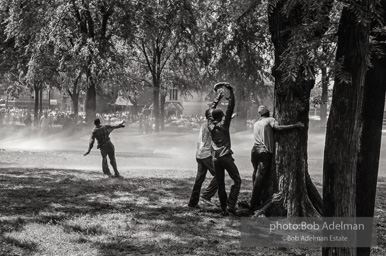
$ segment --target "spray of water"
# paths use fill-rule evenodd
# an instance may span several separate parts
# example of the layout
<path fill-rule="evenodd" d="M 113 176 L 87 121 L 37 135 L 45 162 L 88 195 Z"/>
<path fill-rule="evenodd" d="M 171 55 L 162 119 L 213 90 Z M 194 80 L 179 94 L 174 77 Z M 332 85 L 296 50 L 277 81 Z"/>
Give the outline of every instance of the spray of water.
<path fill-rule="evenodd" d="M 70 134 L 64 131 L 60 132 L 45 133 L 36 131 L 2 129 L 0 133 L 0 165 L 27 167 L 84 169 L 100 170 L 101 160 L 100 153 L 95 146 L 89 157 L 83 157 L 82 153 L 87 150 L 90 133 L 76 134 Z M 179 133 L 169 134 L 152 134 L 138 135 L 134 132 L 129 132 L 124 129 L 113 131 L 110 137 L 115 145 L 119 168 L 123 170 L 184 170 L 195 171 L 196 167 L 195 159 L 196 143 L 198 132 L 186 134 Z M 241 173 L 250 174 L 252 169 L 250 161 L 250 153 L 253 143 L 253 135 L 251 131 L 231 134 L 234 157 Z M 322 132 L 309 132 L 308 152 L 310 168 L 310 173 L 322 173 L 322 166 L 325 136 Z M 383 139 L 381 152 L 380 173 L 386 175 L 386 167 L 385 162 L 386 140 Z"/>

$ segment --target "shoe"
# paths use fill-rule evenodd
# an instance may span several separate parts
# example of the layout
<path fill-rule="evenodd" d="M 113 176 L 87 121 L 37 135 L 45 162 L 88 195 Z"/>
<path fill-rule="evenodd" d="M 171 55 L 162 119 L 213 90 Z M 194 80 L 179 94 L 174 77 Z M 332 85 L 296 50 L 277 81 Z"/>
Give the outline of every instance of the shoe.
<path fill-rule="evenodd" d="M 214 206 L 216 205 L 212 202 L 211 201 L 210 197 L 209 199 L 204 197 L 201 197 L 201 200 L 207 204 Z"/>
<path fill-rule="evenodd" d="M 236 208 L 232 207 L 233 208 L 228 208 L 228 212 L 232 214 L 232 215 L 239 216 L 238 212 L 237 212 Z"/>
<path fill-rule="evenodd" d="M 228 216 L 229 216 L 229 212 L 227 210 L 223 211 L 225 210 L 221 211 L 221 216 L 225 217 Z"/>
<path fill-rule="evenodd" d="M 255 212 L 249 209 L 240 209 L 236 211 L 237 215 L 237 216 L 242 217 L 249 217 L 253 215 L 254 213 Z"/>
<path fill-rule="evenodd" d="M 243 201 L 238 203 L 239 208 L 246 209 L 251 209 L 251 207 L 250 203 Z"/>
<path fill-rule="evenodd" d="M 192 205 L 194 204 L 188 204 L 188 207 L 191 208 L 195 208 L 199 209 L 200 208 L 198 204 Z"/>
<path fill-rule="evenodd" d="M 114 175 L 113 178 L 122 179 L 124 179 L 124 177 L 118 174 L 119 175 Z"/>

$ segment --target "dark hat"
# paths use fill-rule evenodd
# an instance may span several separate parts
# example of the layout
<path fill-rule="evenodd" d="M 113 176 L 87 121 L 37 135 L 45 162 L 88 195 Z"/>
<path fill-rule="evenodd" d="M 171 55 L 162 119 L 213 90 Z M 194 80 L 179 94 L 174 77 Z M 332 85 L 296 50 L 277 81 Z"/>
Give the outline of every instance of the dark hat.
<path fill-rule="evenodd" d="M 214 109 L 212 112 L 212 116 L 214 120 L 216 120 L 220 119 L 224 116 L 224 112 L 220 109 Z"/>

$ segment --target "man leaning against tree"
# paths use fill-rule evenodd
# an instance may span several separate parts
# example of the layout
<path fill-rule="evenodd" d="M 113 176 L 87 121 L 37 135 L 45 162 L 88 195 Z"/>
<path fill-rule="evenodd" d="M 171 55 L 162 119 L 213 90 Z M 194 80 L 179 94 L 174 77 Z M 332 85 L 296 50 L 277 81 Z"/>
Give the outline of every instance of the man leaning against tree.
<path fill-rule="evenodd" d="M 270 172 L 271 168 L 274 147 L 274 143 L 273 134 L 274 130 L 279 131 L 294 129 L 299 128 L 303 128 L 304 124 L 300 122 L 295 124 L 287 125 L 279 125 L 275 118 L 271 117 L 269 109 L 267 106 L 262 105 L 258 107 L 258 112 L 260 116 L 259 120 L 254 124 L 253 135 L 254 133 L 254 143 L 253 147 L 251 151 L 251 160 L 253 168 L 253 177 L 252 175 L 253 187 L 252 194 L 249 205 L 250 210 L 254 210 L 263 203 L 261 198 L 262 192 L 262 184 L 264 184 L 265 178 L 268 172 Z"/>

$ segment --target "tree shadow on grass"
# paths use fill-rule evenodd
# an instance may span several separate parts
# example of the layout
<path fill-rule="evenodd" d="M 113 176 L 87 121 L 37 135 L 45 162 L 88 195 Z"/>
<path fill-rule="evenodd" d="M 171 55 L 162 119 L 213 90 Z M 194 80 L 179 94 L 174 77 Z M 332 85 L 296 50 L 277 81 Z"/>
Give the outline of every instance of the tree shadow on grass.
<path fill-rule="evenodd" d="M 193 254 L 217 255 L 221 251 L 232 251 L 239 252 L 239 221 L 237 217 L 221 218 L 219 208 L 206 206 L 201 209 L 191 209 L 186 207 L 191 191 L 194 179 L 169 179 L 149 178 L 117 179 L 105 178 L 98 172 L 87 172 L 67 170 L 23 169 L 0 169 L 1 194 L 0 203 L 0 237 L 3 255 L 19 254 L 24 255 L 36 254 L 77 255 L 136 255 L 153 253 L 170 255 Z"/>
<path fill-rule="evenodd" d="M 233 216 L 221 218 L 219 208 L 202 204 L 201 209 L 191 209 L 186 206 L 193 186 L 194 179 L 135 178 L 113 179 L 103 177 L 100 172 L 88 172 L 68 170 L 20 169 L 0 169 L 0 239 L 0 255 L 105 255 L 259 255 L 311 255 L 320 254 L 320 250 L 249 248 L 240 248 L 240 219 Z M 385 208 L 385 187 L 383 182 L 377 195 L 377 209 L 382 213 Z M 251 180 L 243 180 L 239 200 L 247 200 L 251 192 Z M 377 236 L 382 238 L 385 231 L 383 224 L 379 228 L 382 233 Z M 228 178 L 227 183 L 228 190 L 231 182 Z M 385 253 L 381 248 L 379 253 Z M 208 179 L 203 187 L 209 183 Z M 213 199 L 218 202 L 217 196 Z M 386 218 L 385 213 L 381 217 Z"/>

